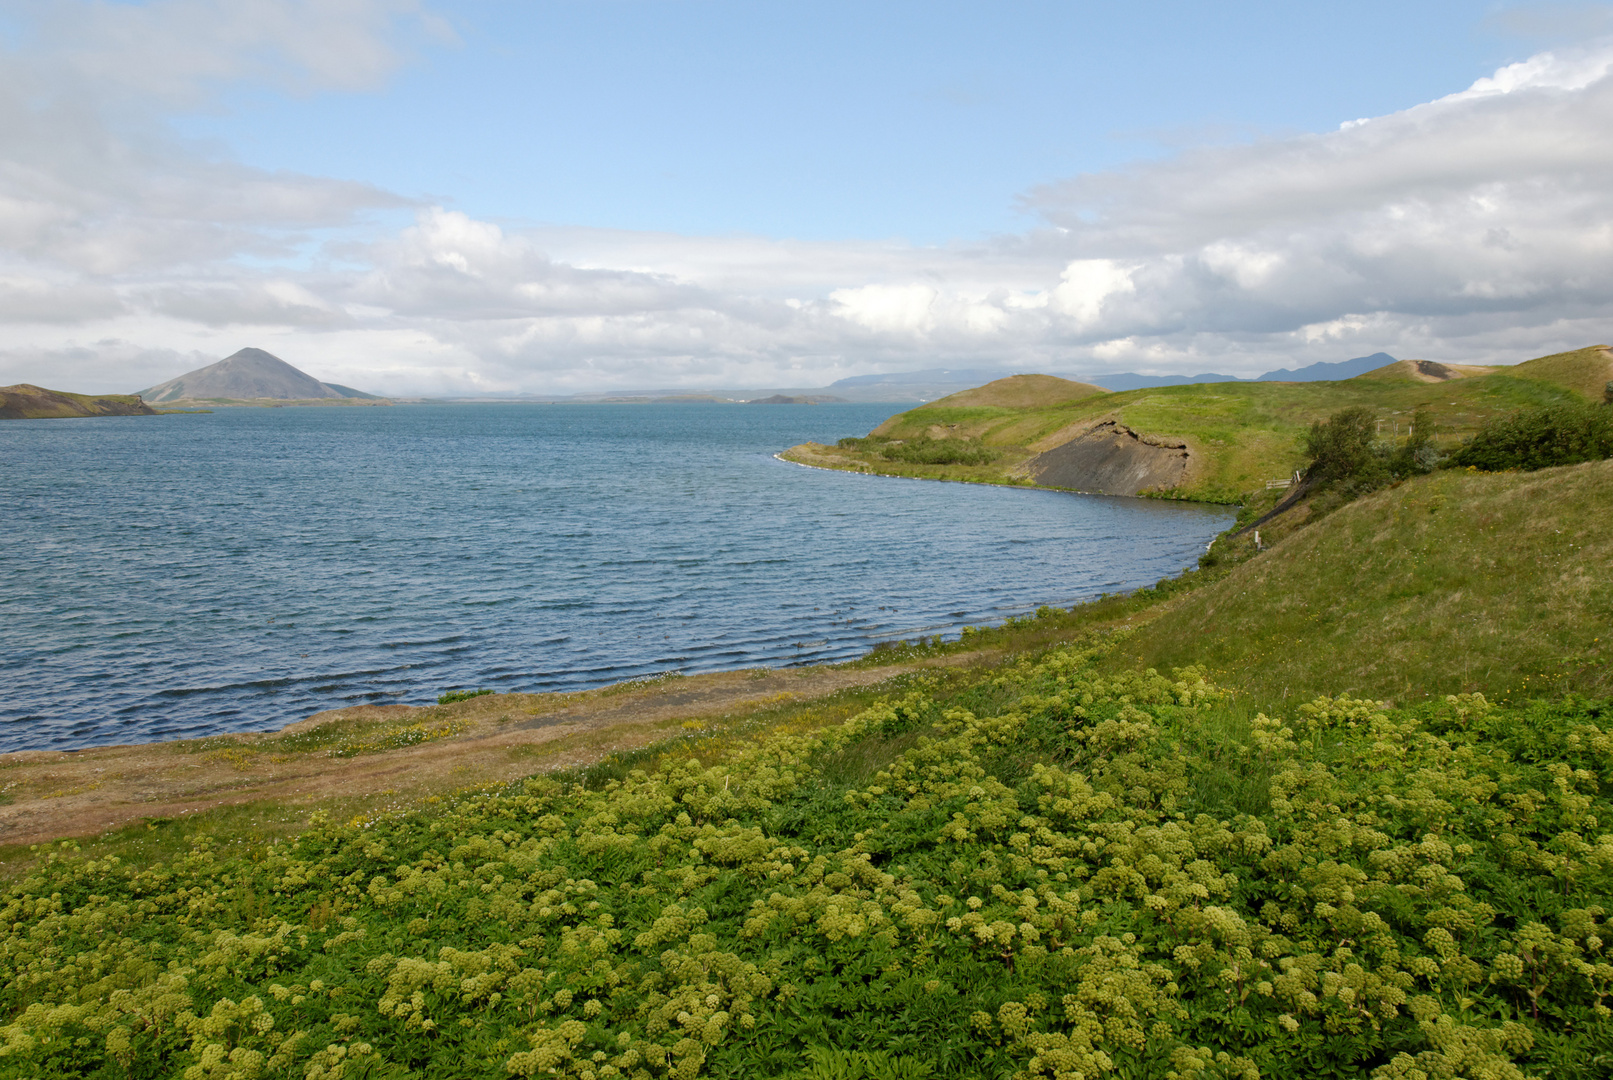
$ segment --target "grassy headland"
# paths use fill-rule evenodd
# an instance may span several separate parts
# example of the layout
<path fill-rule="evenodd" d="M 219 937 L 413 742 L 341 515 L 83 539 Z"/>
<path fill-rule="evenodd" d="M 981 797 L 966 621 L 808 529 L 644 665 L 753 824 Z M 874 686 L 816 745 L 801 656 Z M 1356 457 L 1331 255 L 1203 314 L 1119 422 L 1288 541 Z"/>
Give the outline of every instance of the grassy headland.
<path fill-rule="evenodd" d="M 1520 474 L 1440 473 L 1411 480 L 1309 521 L 1299 512 L 1218 542 L 1214 564 L 1140 593 L 1012 621 L 950 642 L 911 642 L 838 669 L 729 675 L 723 687 L 679 679 L 594 692 L 584 700 L 491 694 L 424 709 L 327 716 L 277 736 L 191 744 L 220 767 L 298 772 L 313 787 L 312 763 L 370 763 L 364 789 L 204 812 L 70 843 L 9 852 L 10 884 L 0 896 L 0 1076 L 679 1078 L 1269 1078 L 1604 1077 L 1613 1054 L 1613 703 L 1564 693 L 1608 694 L 1609 541 L 1597 524 L 1613 517 L 1613 461 Z M 460 772 L 539 724 L 571 748 L 529 760 L 524 774 Z M 442 752 L 431 783 L 377 800 L 376 783 L 407 784 L 426 751 Z M 6 762 L 12 779 L 69 755 Z"/>
<path fill-rule="evenodd" d="M 144 403 L 137 395 L 84 395 L 51 390 L 29 384 L 0 387 L 0 419 L 29 419 L 104 416 L 156 415 L 157 411 Z"/>
<path fill-rule="evenodd" d="M 1316 421 L 1347 407 L 1364 406 L 1378 413 L 1387 431 L 1404 430 L 1414 413 L 1423 409 L 1439 427 L 1441 444 L 1453 446 L 1494 416 L 1520 409 L 1588 398 L 1599 401 L 1613 375 L 1613 352 L 1596 346 L 1503 368 L 1480 368 L 1402 361 L 1346 381 L 1301 383 L 1210 383 L 1106 393 L 1099 388 L 1044 376 L 1015 376 L 898 414 L 874 429 L 869 440 L 848 440 L 836 447 L 808 443 L 784 452 L 785 459 L 820 467 L 929 478 L 998 483 L 1045 483 L 1041 455 L 1076 442 L 1106 423 L 1126 428 L 1148 441 L 1178 443 L 1186 450 L 1185 469 L 1155 474 L 1170 477 L 1168 487 L 1144 486 L 1140 493 L 1223 502 L 1242 502 L 1250 491 L 1290 475 L 1304 460 L 1298 437 Z M 908 461 L 890 453 L 891 444 L 918 439 L 990 450 L 992 461 L 954 464 Z M 1124 456 L 1148 455 L 1143 446 L 1118 450 Z M 1137 488 L 1102 487 L 1111 493 L 1134 494 Z M 1100 485 L 1052 484 L 1098 490 Z"/>

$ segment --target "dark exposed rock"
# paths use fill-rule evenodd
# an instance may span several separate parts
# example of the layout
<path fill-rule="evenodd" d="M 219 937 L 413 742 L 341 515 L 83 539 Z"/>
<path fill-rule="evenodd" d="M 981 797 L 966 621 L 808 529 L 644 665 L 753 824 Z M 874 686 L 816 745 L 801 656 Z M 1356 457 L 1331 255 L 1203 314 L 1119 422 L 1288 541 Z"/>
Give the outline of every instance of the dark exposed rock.
<path fill-rule="evenodd" d="M 1459 372 L 1438 362 L 1425 360 L 1412 361 L 1416 368 L 1417 374 L 1434 380 L 1444 381 L 1454 378 L 1460 377 Z"/>
<path fill-rule="evenodd" d="M 1181 486 L 1187 475 L 1191 451 L 1184 440 L 1141 434 L 1114 420 L 1105 420 L 1066 443 L 1039 454 L 1026 463 L 1032 478 L 1040 485 L 1116 495 L 1134 495 L 1147 490 L 1164 490 Z"/>

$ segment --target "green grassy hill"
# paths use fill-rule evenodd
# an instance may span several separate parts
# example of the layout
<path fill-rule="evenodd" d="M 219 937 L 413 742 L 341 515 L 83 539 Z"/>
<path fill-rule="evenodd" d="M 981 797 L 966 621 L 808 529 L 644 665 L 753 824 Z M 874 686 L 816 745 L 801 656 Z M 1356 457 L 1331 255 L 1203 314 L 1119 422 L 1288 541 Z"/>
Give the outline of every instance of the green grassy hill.
<path fill-rule="evenodd" d="M 1613 506 L 1613 460 L 1519 474 L 1438 472 L 1368 496 L 1292 533 L 1223 579 L 1162 608 L 1157 629 L 1138 638 L 1127 659 L 1159 668 L 1202 662 L 1222 681 L 1270 704 L 1327 692 L 1406 702 L 1475 690 L 1511 698 L 1569 690 L 1613 696 Z"/>
<path fill-rule="evenodd" d="M 1112 419 L 1136 432 L 1185 441 L 1191 462 L 1186 478 L 1167 495 L 1217 501 L 1240 501 L 1246 493 L 1288 475 L 1303 462 L 1297 438 L 1313 422 L 1349 406 L 1367 406 L 1381 415 L 1387 434 L 1406 427 L 1414 411 L 1427 408 L 1442 431 L 1441 442 L 1453 445 L 1496 414 L 1588 396 L 1600 401 L 1606 381 L 1613 378 L 1607 348 L 1598 346 L 1498 369 L 1438 365 L 1454 378 L 1419 378 L 1411 361 L 1341 382 L 1284 383 L 1272 382 L 1194 384 L 1102 394 L 1071 390 L 1043 399 L 1017 391 L 1016 381 L 1047 377 L 1015 376 L 896 415 L 877 427 L 869 444 L 833 448 L 809 444 L 785 452 L 790 459 L 817 466 L 979 482 L 1030 483 L 1035 455 L 1066 443 L 1101 421 Z M 933 465 L 894 461 L 881 454 L 878 439 L 909 440 L 921 437 L 975 442 L 998 453 L 992 464 Z M 1086 385 L 1051 379 L 1073 389 Z"/>
<path fill-rule="evenodd" d="M 986 385 L 956 393 L 931 403 L 924 408 L 961 409 L 981 407 L 1000 407 L 1018 409 L 1043 409 L 1065 405 L 1109 392 L 1103 387 L 1040 374 L 1023 374 L 1000 379 Z"/>
<path fill-rule="evenodd" d="M 156 411 L 147 405 L 136 395 L 84 395 L 51 390 L 29 384 L 0 387 L 0 419 L 28 419 L 103 416 L 156 415 Z"/>
<path fill-rule="evenodd" d="M 1549 382 L 1565 386 L 1592 400 L 1604 400 L 1609 383 L 1613 381 L 1613 350 L 1606 346 L 1594 346 L 1584 349 L 1542 357 L 1508 369 L 1505 374 L 1511 377 Z"/>

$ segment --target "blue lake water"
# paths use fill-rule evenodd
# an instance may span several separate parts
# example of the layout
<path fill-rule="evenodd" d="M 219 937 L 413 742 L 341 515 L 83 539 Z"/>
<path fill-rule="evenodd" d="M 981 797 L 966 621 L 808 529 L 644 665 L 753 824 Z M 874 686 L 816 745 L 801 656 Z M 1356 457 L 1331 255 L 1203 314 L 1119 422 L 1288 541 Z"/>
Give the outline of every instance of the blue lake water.
<path fill-rule="evenodd" d="M 1231 516 L 1220 507 L 843 474 L 797 467 L 772 455 L 798 442 L 864 434 L 899 406 L 547 405 L 457 404 L 361 408 L 236 409 L 204 415 L 0 422 L 0 467 L 8 502 L 0 554 L 0 750 L 79 747 L 277 728 L 319 710 L 366 702 L 428 702 L 451 687 L 530 691 L 584 688 L 658 673 L 847 660 L 882 640 L 940 633 L 1150 583 L 1190 565 Z"/>

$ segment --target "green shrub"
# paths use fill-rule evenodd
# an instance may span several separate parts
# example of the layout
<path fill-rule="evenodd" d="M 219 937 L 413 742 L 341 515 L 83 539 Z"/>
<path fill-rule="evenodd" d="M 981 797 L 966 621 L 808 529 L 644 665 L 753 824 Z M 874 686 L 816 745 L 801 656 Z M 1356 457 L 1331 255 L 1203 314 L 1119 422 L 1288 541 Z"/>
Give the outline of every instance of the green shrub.
<path fill-rule="evenodd" d="M 1302 439 L 1308 462 L 1305 472 L 1306 479 L 1318 486 L 1387 482 L 1388 474 L 1383 454 L 1375 452 L 1376 418 L 1374 411 L 1365 407 L 1353 407 L 1339 412 L 1325 421 L 1316 421 Z"/>
<path fill-rule="evenodd" d="M 448 691 L 439 696 L 438 701 L 439 706 L 472 699 L 481 696 L 493 694 L 491 689 L 479 689 L 477 690 L 468 690 Z"/>
<path fill-rule="evenodd" d="M 1488 422 L 1450 458 L 1453 467 L 1471 467 L 1493 472 L 1516 469 L 1528 471 L 1613 457 L 1613 407 L 1584 403 L 1569 403 L 1514 413 Z"/>
<path fill-rule="evenodd" d="M 988 465 L 1002 456 L 999 452 L 976 442 L 954 438 L 933 439 L 925 435 L 898 441 L 877 435 L 863 438 L 849 437 L 840 439 L 837 444 L 841 449 L 850 449 L 876 453 L 886 460 L 917 464 L 944 465 Z"/>
<path fill-rule="evenodd" d="M 1354 407 L 1338 412 L 1325 421 L 1316 421 L 1301 440 L 1309 461 L 1303 472 L 1307 483 L 1319 493 L 1331 493 L 1331 498 L 1318 505 L 1328 509 L 1409 477 L 1430 472 L 1443 460 L 1435 444 L 1436 429 L 1431 415 L 1422 409 L 1415 412 L 1408 438 L 1399 442 L 1378 437 L 1380 422 L 1373 409 Z"/>

